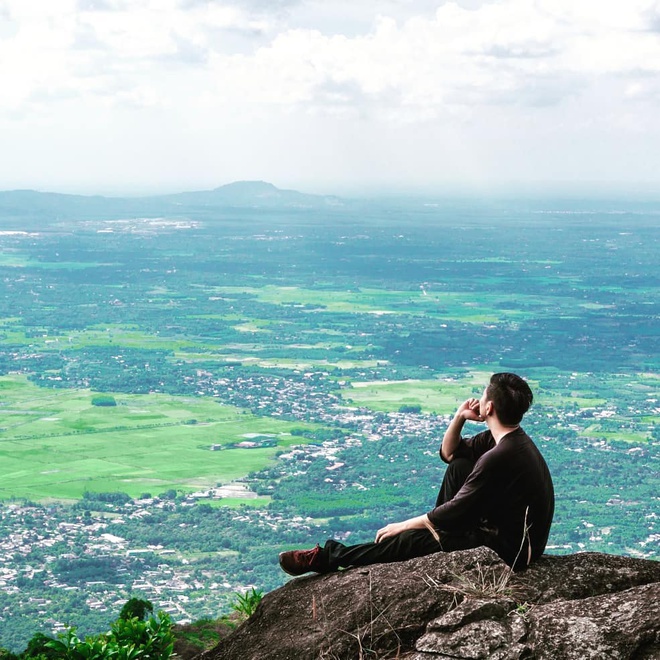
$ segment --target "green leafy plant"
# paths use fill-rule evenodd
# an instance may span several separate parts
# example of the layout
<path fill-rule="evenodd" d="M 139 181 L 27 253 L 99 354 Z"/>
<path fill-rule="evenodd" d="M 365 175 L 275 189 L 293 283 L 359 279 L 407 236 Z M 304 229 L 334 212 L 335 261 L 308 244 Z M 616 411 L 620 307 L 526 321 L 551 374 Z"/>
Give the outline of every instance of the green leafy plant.
<path fill-rule="evenodd" d="M 168 660 L 173 653 L 174 639 L 172 629 L 173 625 L 167 613 L 161 612 L 157 616 L 145 620 L 135 617 L 128 619 L 119 619 L 112 624 L 111 630 L 107 633 L 81 639 L 77 636 L 75 628 L 70 628 L 57 639 L 49 640 L 45 645 L 50 651 L 49 657 L 66 660 Z"/>
<path fill-rule="evenodd" d="M 109 658 L 110 654 L 107 648 L 107 641 L 102 634 L 96 638 L 90 637 L 85 640 L 81 640 L 76 633 L 76 629 L 73 627 L 68 629 L 63 633 L 59 635 L 57 639 L 45 643 L 46 648 L 52 651 L 51 657 L 69 660 L 100 660 L 104 658 Z"/>
<path fill-rule="evenodd" d="M 239 614 L 242 619 L 247 619 L 253 614 L 264 596 L 263 591 L 257 590 L 254 587 L 243 595 L 236 593 L 236 602 L 232 604 L 232 609 Z"/>

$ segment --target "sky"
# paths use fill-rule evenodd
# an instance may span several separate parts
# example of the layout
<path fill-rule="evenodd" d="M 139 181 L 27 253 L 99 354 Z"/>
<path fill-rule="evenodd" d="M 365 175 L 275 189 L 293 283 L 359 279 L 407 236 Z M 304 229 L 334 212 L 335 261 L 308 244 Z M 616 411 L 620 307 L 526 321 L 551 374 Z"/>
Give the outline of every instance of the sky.
<path fill-rule="evenodd" d="M 506 190 L 525 189 L 658 190 L 660 182 L 660 1 L 656 0 L 283 0 L 0 0 L 0 190 L 23 188 L 73 193 L 134 194 L 209 189 L 238 180 L 266 180 L 280 187 L 322 193 Z"/>

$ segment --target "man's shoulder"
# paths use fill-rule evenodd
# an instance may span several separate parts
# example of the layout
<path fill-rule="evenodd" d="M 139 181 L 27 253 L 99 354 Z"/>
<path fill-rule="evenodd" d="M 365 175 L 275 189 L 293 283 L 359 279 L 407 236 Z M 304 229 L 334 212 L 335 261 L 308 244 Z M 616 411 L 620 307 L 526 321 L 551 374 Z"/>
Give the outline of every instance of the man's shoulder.
<path fill-rule="evenodd" d="M 492 449 L 496 447 L 496 444 L 493 436 L 490 430 L 486 430 L 466 439 L 463 439 L 465 443 L 471 450 L 474 460 L 477 460 Z"/>
<path fill-rule="evenodd" d="M 488 451 L 495 446 L 494 440 L 490 431 L 486 430 L 473 436 L 465 437 L 461 437 L 460 441 L 454 452 L 454 458 L 467 458 L 475 463 Z"/>
<path fill-rule="evenodd" d="M 487 429 L 469 438 L 465 439 L 466 442 L 474 447 L 490 447 L 495 446 L 494 438 L 490 430 Z"/>
<path fill-rule="evenodd" d="M 497 457 L 512 464 L 518 466 L 523 465 L 527 466 L 542 465 L 547 469 L 547 465 L 540 449 L 523 429 L 520 427 L 504 437 L 497 446 L 497 451 L 491 452 L 493 458 Z"/>
<path fill-rule="evenodd" d="M 493 463 L 501 461 L 509 461 L 512 455 L 520 455 L 523 447 L 523 454 L 530 450 L 534 451 L 536 448 L 530 437 L 520 428 L 519 428 L 505 435 L 498 443 L 493 442 L 492 449 L 483 455 L 483 460 Z"/>
<path fill-rule="evenodd" d="M 500 442 L 500 446 L 507 448 L 523 445 L 530 446 L 535 446 L 534 442 L 521 426 L 520 426 L 505 435 Z M 507 442 L 501 442 L 505 440 Z"/>

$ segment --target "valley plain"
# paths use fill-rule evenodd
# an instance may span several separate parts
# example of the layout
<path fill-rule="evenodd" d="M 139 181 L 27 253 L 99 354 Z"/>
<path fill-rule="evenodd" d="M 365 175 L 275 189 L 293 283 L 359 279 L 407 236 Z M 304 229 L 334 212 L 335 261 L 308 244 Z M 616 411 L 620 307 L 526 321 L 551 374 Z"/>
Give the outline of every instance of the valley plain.
<path fill-rule="evenodd" d="M 436 455 L 445 425 L 460 401 L 481 392 L 491 372 L 513 370 L 529 379 L 537 398 L 523 425 L 545 454 L 556 482 L 557 510 L 548 552 L 601 551 L 658 558 L 660 371 L 658 361 L 658 205 L 633 201 L 401 199 L 279 205 L 181 202 L 174 210 L 155 200 L 139 202 L 139 215 L 127 203 L 73 207 L 13 209 L 0 194 L 0 487 L 2 531 L 0 645 L 21 649 L 37 628 L 49 634 L 74 622 L 83 633 L 102 630 L 130 595 L 148 597 L 179 620 L 219 615 L 231 596 L 253 586 L 267 591 L 284 582 L 275 558 L 280 550 L 336 537 L 364 540 L 380 525 L 429 510 L 445 467 Z M 99 394 L 110 398 L 113 405 L 98 405 Z"/>

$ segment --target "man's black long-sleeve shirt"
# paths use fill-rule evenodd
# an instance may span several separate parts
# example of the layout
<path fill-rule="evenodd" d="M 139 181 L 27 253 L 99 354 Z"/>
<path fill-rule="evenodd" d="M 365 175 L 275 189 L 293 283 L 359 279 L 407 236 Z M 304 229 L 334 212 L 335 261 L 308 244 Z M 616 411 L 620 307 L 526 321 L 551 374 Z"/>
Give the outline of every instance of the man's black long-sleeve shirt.
<path fill-rule="evenodd" d="M 453 459 L 464 457 L 474 462 L 474 468 L 462 487 L 453 499 L 428 512 L 429 521 L 439 530 L 454 531 L 481 529 L 484 535 L 484 543 L 493 549 L 510 565 L 520 568 L 542 555 L 546 545 L 554 512 L 554 491 L 551 476 L 546 463 L 538 448 L 522 429 L 519 428 L 505 435 L 497 445 L 489 430 L 467 439 L 462 438 L 453 454 Z M 528 538 L 525 538 L 524 528 L 528 528 Z"/>

